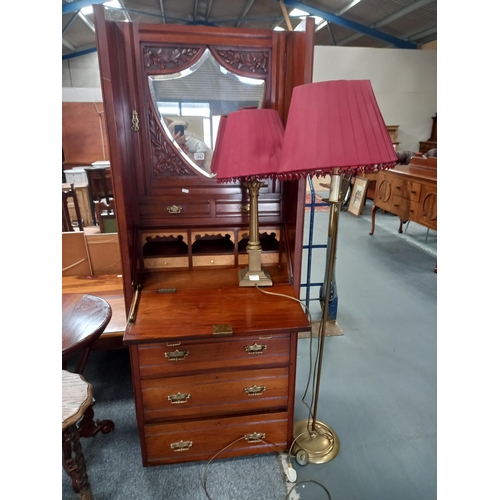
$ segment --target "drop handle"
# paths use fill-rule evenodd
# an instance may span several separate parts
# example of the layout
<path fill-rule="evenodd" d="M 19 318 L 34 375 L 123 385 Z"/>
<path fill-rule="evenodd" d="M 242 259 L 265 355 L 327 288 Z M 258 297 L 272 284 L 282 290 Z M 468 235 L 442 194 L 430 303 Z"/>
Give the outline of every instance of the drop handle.
<path fill-rule="evenodd" d="M 267 346 L 268 345 L 255 343 L 251 346 L 245 346 L 244 349 L 249 355 L 261 354 L 262 353 L 266 350 Z"/>
<path fill-rule="evenodd" d="M 172 405 L 173 404 L 182 404 L 187 403 L 187 401 L 191 398 L 191 394 L 182 394 L 178 392 L 177 394 L 172 394 L 167 397 L 168 401 L 170 401 Z"/>
<path fill-rule="evenodd" d="M 189 355 L 189 351 L 187 350 L 180 350 L 176 349 L 175 351 L 171 352 L 165 352 L 164 355 L 169 361 L 177 361 L 184 360 Z"/>

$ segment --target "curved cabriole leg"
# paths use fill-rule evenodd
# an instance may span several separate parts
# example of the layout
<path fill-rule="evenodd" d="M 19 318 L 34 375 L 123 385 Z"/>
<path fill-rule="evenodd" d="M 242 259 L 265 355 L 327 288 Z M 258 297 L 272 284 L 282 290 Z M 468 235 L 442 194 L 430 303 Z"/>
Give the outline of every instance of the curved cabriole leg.
<path fill-rule="evenodd" d="M 400 225 L 398 231 L 399 234 L 403 233 L 403 226 L 407 221 L 400 218 Z"/>
<path fill-rule="evenodd" d="M 373 235 L 374 234 L 375 224 L 375 219 L 376 211 L 380 208 L 375 205 L 373 205 L 371 212 L 372 227 L 370 232 L 369 235 Z"/>
<path fill-rule="evenodd" d="M 93 402 L 87 409 L 84 414 L 83 417 L 78 426 L 78 430 L 81 437 L 93 437 L 100 432 L 107 434 L 113 430 L 115 425 L 113 421 L 109 420 L 97 421 L 95 423 L 94 419 Z"/>
<path fill-rule="evenodd" d="M 65 429 L 62 433 L 63 466 L 66 472 L 71 479 L 73 490 L 79 494 L 79 498 L 83 500 L 94 500 L 87 474 L 81 445 L 78 432 L 76 425 L 72 425 Z"/>

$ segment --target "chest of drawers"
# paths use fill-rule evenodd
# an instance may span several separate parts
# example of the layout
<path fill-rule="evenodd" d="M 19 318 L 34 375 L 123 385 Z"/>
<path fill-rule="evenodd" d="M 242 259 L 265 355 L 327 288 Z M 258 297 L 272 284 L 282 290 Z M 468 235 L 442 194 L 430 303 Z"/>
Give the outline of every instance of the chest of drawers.
<path fill-rule="evenodd" d="M 287 449 L 291 442 L 294 402 L 297 335 L 299 331 L 310 331 L 308 321 L 299 304 L 285 297 L 269 296 L 254 288 L 221 288 L 216 290 L 190 289 L 167 294 L 146 290 L 140 295 L 137 320 L 125 330 L 124 343 L 130 345 L 137 416 L 141 437 L 143 465 L 147 466 L 209 459 L 224 448 L 229 447 L 217 457 L 239 456 Z M 289 285 L 276 285 L 272 292 L 293 297 L 293 288 Z"/>
<path fill-rule="evenodd" d="M 397 215 L 400 220 L 399 233 L 402 233 L 402 227 L 405 222 L 412 221 L 437 231 L 437 158 L 424 159 L 414 157 L 408 165 L 398 165 L 395 169 L 378 173 L 375 197 L 372 212 L 372 229 L 370 234 L 374 234 L 376 212 L 379 208 Z"/>

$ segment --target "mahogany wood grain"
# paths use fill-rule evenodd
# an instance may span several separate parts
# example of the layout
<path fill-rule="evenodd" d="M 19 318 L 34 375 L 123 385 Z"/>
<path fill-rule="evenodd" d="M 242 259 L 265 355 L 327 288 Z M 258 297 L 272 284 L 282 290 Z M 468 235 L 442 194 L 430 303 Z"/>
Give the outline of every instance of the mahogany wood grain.
<path fill-rule="evenodd" d="M 208 373 L 182 376 L 174 378 L 163 378 L 141 381 L 143 400 L 145 422 L 176 420 L 183 418 L 215 417 L 220 415 L 220 405 L 224 405 L 224 411 L 225 415 L 254 413 L 264 410 L 282 411 L 287 409 L 288 403 L 288 366 L 278 368 L 268 368 L 225 372 L 213 370 Z M 177 393 L 186 396 L 180 404 L 174 399 Z M 248 390 L 255 386 L 256 393 L 247 393 L 244 389 Z M 167 400 L 169 396 L 175 396 L 171 401 Z"/>
<path fill-rule="evenodd" d="M 290 349 L 290 335 L 285 334 L 273 335 L 257 335 L 240 338 L 236 336 L 197 340 L 185 340 L 185 333 L 178 331 L 178 336 L 169 341 L 150 344 L 143 344 L 138 346 L 138 362 L 141 378 L 148 378 L 160 376 L 167 376 L 171 377 L 188 375 L 201 370 L 208 371 L 218 371 L 239 368 L 257 368 L 264 365 L 285 365 L 289 363 Z M 170 361 L 167 356 L 177 350 L 189 352 L 184 359 Z M 257 354 L 250 353 L 244 349 L 255 344 L 263 346 L 262 352 Z"/>
<path fill-rule="evenodd" d="M 91 295 L 78 293 L 76 294 L 62 294 L 62 357 L 63 361 L 77 353 L 81 353 L 76 369 L 76 373 L 82 373 L 88 357 L 92 343 L 101 335 L 111 318 L 112 313 L 110 305 L 102 298 Z"/>
<path fill-rule="evenodd" d="M 219 454 L 217 458 L 221 458 L 275 452 L 280 449 L 285 451 L 287 444 L 287 412 L 275 413 L 219 418 L 209 420 L 187 421 L 180 421 L 173 423 L 145 424 L 145 439 L 147 451 L 147 465 L 154 465 L 201 460 L 208 460 L 225 447 L 229 446 L 226 450 Z M 175 452 L 170 445 L 180 441 L 192 441 L 192 445 L 185 451 Z M 256 432 L 265 434 L 264 440 L 253 443 L 249 443 L 242 437 Z"/>
<path fill-rule="evenodd" d="M 136 322 L 127 326 L 124 337 L 124 343 L 128 345 L 136 343 L 175 339 L 179 337 L 181 327 L 183 338 L 213 338 L 212 325 L 231 324 L 234 333 L 245 332 L 252 332 L 260 334 L 271 334 L 283 331 L 293 332 L 310 331 L 310 325 L 301 305 L 294 300 L 294 293 L 292 285 L 277 285 L 272 287 L 272 293 L 285 295 L 285 297 L 267 295 L 256 288 L 246 287 L 231 289 L 218 288 L 210 290 L 202 289 L 178 290 L 174 293 L 142 292 L 139 301 L 137 318 Z"/>

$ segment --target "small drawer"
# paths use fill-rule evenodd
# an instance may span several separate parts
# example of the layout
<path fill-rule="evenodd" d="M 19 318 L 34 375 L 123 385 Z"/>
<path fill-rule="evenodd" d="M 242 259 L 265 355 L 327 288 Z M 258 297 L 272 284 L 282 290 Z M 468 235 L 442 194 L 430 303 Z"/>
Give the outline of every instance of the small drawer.
<path fill-rule="evenodd" d="M 193 256 L 193 267 L 200 267 L 223 266 L 234 266 L 235 260 L 234 253 L 229 255 L 201 255 Z"/>
<path fill-rule="evenodd" d="M 143 344 L 138 346 L 139 369 L 141 377 L 148 378 L 163 376 L 177 376 L 203 370 L 214 370 L 244 367 L 261 367 L 271 364 L 288 364 L 290 352 L 290 335 L 270 336 L 259 336 L 243 339 L 215 339 L 201 343 L 193 341 L 173 341 L 166 343 Z"/>
<path fill-rule="evenodd" d="M 261 253 L 261 264 L 280 264 L 280 254 L 277 252 L 270 252 L 268 253 Z M 247 253 L 238 255 L 238 265 L 248 265 L 249 258 Z"/>
<path fill-rule="evenodd" d="M 287 438 L 288 414 L 284 412 L 272 413 L 194 421 L 151 424 L 144 425 L 145 444 L 148 466 L 193 461 L 201 461 L 208 460 L 223 449 L 228 447 L 216 457 L 223 458 L 265 453 L 287 450 Z"/>
<path fill-rule="evenodd" d="M 210 217 L 210 203 L 208 200 L 192 201 L 172 200 L 165 200 L 165 203 L 154 203 L 147 201 L 139 204 L 140 217 L 146 219 L 162 219 L 164 220 L 180 218 L 206 217 Z"/>
<path fill-rule="evenodd" d="M 189 258 L 186 256 L 175 257 L 167 256 L 166 257 L 144 258 L 144 269 L 157 269 L 180 268 L 189 268 Z"/>
<path fill-rule="evenodd" d="M 146 422 L 184 418 L 208 417 L 220 415 L 222 410 L 225 415 L 251 413 L 265 410 L 270 411 L 286 410 L 288 403 L 288 367 L 281 368 L 262 369 L 227 372 L 213 372 L 196 375 L 180 376 L 173 379 L 167 378 L 143 380 L 141 384 L 144 416 Z"/>

